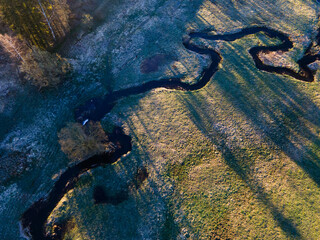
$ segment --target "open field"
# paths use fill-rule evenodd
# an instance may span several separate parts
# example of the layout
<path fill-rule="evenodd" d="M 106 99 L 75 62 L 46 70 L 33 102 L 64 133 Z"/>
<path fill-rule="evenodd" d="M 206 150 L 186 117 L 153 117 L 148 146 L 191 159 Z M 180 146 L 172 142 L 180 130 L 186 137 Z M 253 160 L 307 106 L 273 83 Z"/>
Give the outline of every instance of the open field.
<path fill-rule="evenodd" d="M 107 129 L 112 125 L 120 125 L 132 138 L 133 150 L 116 163 L 91 170 L 82 175 L 75 188 L 66 194 L 48 219 L 48 231 L 52 231 L 55 222 L 65 222 L 67 231 L 63 239 L 314 239 L 318 239 L 320 234 L 320 89 L 318 72 L 315 82 L 307 83 L 285 76 L 264 72 L 257 69 L 248 51 L 251 47 L 274 45 L 276 41 L 263 34 L 254 34 L 232 42 L 214 41 L 199 39 L 195 43 L 218 50 L 223 58 L 218 71 L 204 88 L 193 92 L 159 89 L 143 94 L 128 97 L 119 101 L 114 108 L 100 123 Z M 219 34 L 233 32 L 249 26 L 266 26 L 288 34 L 295 46 L 287 53 L 280 53 L 268 56 L 276 67 L 280 64 L 297 69 L 296 61 L 301 58 L 310 42 L 315 41 L 318 27 L 319 4 L 315 1 L 290 0 L 276 1 L 251 0 L 243 1 L 219 0 L 205 1 L 169 1 L 135 1 L 129 9 L 125 2 L 97 29 L 80 40 L 68 53 L 76 72 L 73 81 L 64 85 L 59 94 L 54 91 L 31 97 L 21 96 L 21 103 L 26 99 L 29 104 L 23 112 L 17 115 L 18 119 L 28 118 L 11 129 L 11 135 L 1 136 L 3 146 L 22 151 L 28 145 L 33 166 L 19 177 L 12 178 L 0 188 L 0 233 L 4 232 L 5 239 L 19 239 L 18 222 L 20 216 L 30 205 L 48 192 L 61 172 L 66 169 L 69 163 L 65 155 L 59 150 L 57 132 L 73 118 L 72 113 L 74 106 L 106 91 L 138 85 L 148 81 L 174 76 L 183 77 L 186 82 L 196 82 L 202 69 L 208 65 L 208 58 L 184 49 L 182 38 L 186 32 L 210 29 Z M 125 191 L 129 198 L 118 204 L 95 204 L 93 197 L 96 186 L 102 186 L 106 193 L 113 196 Z M 148 178 L 137 187 L 132 182 L 141 166 L 148 170 Z M 14 139 L 19 133 L 25 137 L 21 144 L 13 145 Z M 105 73 L 107 63 L 108 77 L 101 79 Z M 162 61 L 164 55 L 169 61 Z M 151 65 L 142 62 L 153 61 Z"/>

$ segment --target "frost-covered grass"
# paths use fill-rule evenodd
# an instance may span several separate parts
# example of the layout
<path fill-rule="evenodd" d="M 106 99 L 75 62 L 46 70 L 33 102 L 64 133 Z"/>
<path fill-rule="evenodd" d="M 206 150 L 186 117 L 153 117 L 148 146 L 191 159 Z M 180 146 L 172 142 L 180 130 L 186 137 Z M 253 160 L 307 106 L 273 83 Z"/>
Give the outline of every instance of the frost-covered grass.
<path fill-rule="evenodd" d="M 206 88 L 192 93 L 162 90 L 156 90 L 147 95 L 128 98 L 120 102 L 113 113 L 124 119 L 141 154 L 153 160 L 149 166 L 156 174 L 155 180 L 168 203 L 170 215 L 164 223 L 164 236 L 175 238 L 179 235 L 191 239 L 208 239 L 214 237 L 237 239 L 252 239 L 256 238 L 271 239 L 317 239 L 319 232 L 319 218 L 315 217 L 319 211 L 316 201 L 320 193 L 319 188 L 318 165 L 319 124 L 318 83 L 307 84 L 291 78 L 263 72 L 256 69 L 247 51 L 252 46 L 274 43 L 259 37 L 248 37 L 233 43 L 217 43 L 223 58 L 221 69 Z M 197 29 L 214 26 L 219 32 L 225 32 L 254 24 L 265 25 L 288 33 L 296 46 L 290 53 L 293 59 L 297 58 L 314 36 L 316 25 L 316 13 L 311 2 L 303 3 L 284 1 L 282 5 L 277 1 L 277 7 L 272 6 L 266 7 L 271 11 L 264 11 L 265 2 L 258 1 L 248 3 L 246 12 L 239 6 L 228 13 L 231 2 L 219 4 L 215 6 L 208 1 L 203 4 L 197 21 L 190 23 L 190 28 Z M 246 18 L 251 9 L 260 13 L 251 18 Z M 209 9 L 208 4 L 213 8 L 220 6 L 218 10 Z M 302 15 L 297 14 L 297 9 L 303 10 Z M 207 45 L 216 46 L 215 42 L 208 42 Z M 243 11 L 238 17 L 236 9 Z M 276 17 L 280 12 L 284 18 Z M 171 194 L 172 183 L 175 193 Z M 222 21 L 224 15 L 228 21 Z M 206 8 L 207 14 L 201 13 Z"/>
<path fill-rule="evenodd" d="M 315 217 L 320 210 L 316 202 L 320 195 L 318 170 L 319 162 L 319 106 L 316 98 L 319 87 L 317 83 L 309 84 L 297 81 L 291 78 L 258 71 L 246 50 L 251 46 L 257 44 L 258 38 L 248 37 L 230 44 L 223 44 L 221 52 L 224 59 L 220 70 L 206 88 L 195 92 L 187 93 L 163 90 L 156 90 L 145 96 L 132 97 L 122 101 L 114 111 L 125 121 L 142 155 L 153 160 L 149 167 L 157 174 L 156 181 L 162 190 L 163 196 L 168 200 L 174 221 L 163 226 L 169 229 L 180 228 L 181 233 L 191 239 L 207 239 L 213 236 L 235 239 L 251 239 L 255 238 L 274 239 L 317 239 L 319 232 L 319 218 Z M 173 183 L 175 193 L 167 195 L 172 187 Z"/>
<path fill-rule="evenodd" d="M 69 231 L 66 237 L 73 239 L 205 239 L 216 237 L 238 239 L 317 239 L 320 233 L 318 172 L 320 119 L 318 82 L 307 84 L 290 78 L 263 72 L 256 69 L 247 50 L 254 45 L 275 44 L 264 36 L 252 36 L 230 43 L 208 41 L 204 43 L 219 50 L 223 57 L 220 69 L 206 87 L 198 91 L 188 92 L 160 89 L 121 100 L 105 120 L 121 125 L 132 138 L 133 148 L 132 152 L 115 164 L 90 171 L 82 176 L 74 190 L 68 193 L 51 215 L 50 224 L 55 220 L 69 219 Z M 113 89 L 123 88 L 172 74 L 192 75 L 200 71 L 207 63 L 207 59 L 185 50 L 180 41 L 185 31 L 213 28 L 218 32 L 231 32 L 243 27 L 254 25 L 265 25 L 288 33 L 296 46 L 289 54 L 289 63 L 299 58 L 305 47 L 315 34 L 316 24 L 316 4 L 311 1 L 219 1 L 173 1 L 149 1 L 124 2 L 106 23 L 84 38 L 69 53 L 76 72 L 73 80 L 62 85 L 59 89 L 36 94 L 34 91 L 20 97 L 13 117 L 17 118 L 2 142 L 2 148 L 25 152 L 31 156 L 34 167 L 1 188 L 0 195 L 1 208 L 0 233 L 5 232 L 6 239 L 19 239 L 18 221 L 23 211 L 34 202 L 49 191 L 59 173 L 68 166 L 68 161 L 59 148 L 57 133 L 72 117 L 73 108 L 78 104 L 108 91 L 111 84 Z M 126 187 L 139 166 L 146 166 L 150 177 L 138 190 L 130 188 L 128 200 L 118 205 L 94 205 L 92 196 L 95 185 L 103 185 L 108 192 L 115 193 Z M 148 75 L 139 71 L 140 63 L 146 58 L 160 53 L 173 55 L 179 60 L 174 63 L 177 69 L 167 66 L 161 67 L 159 72 Z"/>

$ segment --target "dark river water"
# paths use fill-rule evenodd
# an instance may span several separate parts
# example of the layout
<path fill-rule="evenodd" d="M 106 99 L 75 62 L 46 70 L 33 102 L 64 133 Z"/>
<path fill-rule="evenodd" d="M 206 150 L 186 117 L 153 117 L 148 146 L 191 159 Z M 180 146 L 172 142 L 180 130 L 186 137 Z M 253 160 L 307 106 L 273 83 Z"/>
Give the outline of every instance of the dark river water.
<path fill-rule="evenodd" d="M 261 70 L 273 73 L 288 75 L 302 81 L 311 82 L 314 80 L 314 74 L 308 67 L 309 64 L 320 59 L 320 55 L 310 55 L 307 50 L 305 54 L 298 62 L 301 71 L 297 72 L 293 70 L 285 67 L 277 67 L 264 64 L 257 55 L 261 52 L 280 51 L 287 51 L 294 46 L 288 36 L 278 31 L 265 27 L 250 27 L 231 34 L 215 35 L 209 32 L 195 32 L 189 33 L 187 37 L 182 40 L 185 48 L 196 53 L 209 56 L 211 61 L 209 65 L 202 72 L 198 82 L 194 84 L 185 83 L 179 78 L 169 78 L 156 81 L 151 81 L 138 86 L 128 88 L 112 92 L 112 93 L 96 98 L 90 100 L 75 110 L 75 116 L 76 120 L 82 123 L 88 120 L 98 121 L 102 119 L 106 113 L 110 112 L 119 99 L 132 95 L 144 93 L 153 89 L 160 88 L 174 89 L 182 91 L 193 91 L 203 88 L 211 79 L 218 70 L 219 63 L 223 59 L 217 51 L 194 44 L 192 40 L 198 38 L 213 40 L 234 41 L 248 35 L 263 33 L 269 37 L 280 40 L 280 43 L 272 46 L 262 46 L 252 47 L 249 52 L 253 59 L 257 68 Z M 62 174 L 46 197 L 37 201 L 21 216 L 22 229 L 35 240 L 54 239 L 59 239 L 59 236 L 48 236 L 45 231 L 45 225 L 50 214 L 54 209 L 65 194 L 72 189 L 73 189 L 81 174 L 91 169 L 104 165 L 114 163 L 123 155 L 127 153 L 131 150 L 131 138 L 123 133 L 122 129 L 116 127 L 111 135 L 109 135 L 109 139 L 117 146 L 114 151 L 96 155 L 85 160 L 74 166 L 70 167 Z M 106 201 L 101 189 L 97 191 L 96 196 L 99 201 Z M 126 199 L 125 193 L 120 199 Z"/>

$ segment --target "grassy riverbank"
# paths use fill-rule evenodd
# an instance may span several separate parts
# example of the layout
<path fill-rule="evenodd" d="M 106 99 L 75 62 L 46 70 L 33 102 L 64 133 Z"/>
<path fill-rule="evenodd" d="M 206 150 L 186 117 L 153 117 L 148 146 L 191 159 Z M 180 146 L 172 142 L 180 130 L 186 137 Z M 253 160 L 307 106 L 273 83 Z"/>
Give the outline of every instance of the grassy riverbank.
<path fill-rule="evenodd" d="M 262 72 L 256 69 L 247 51 L 251 46 L 270 44 L 263 35 L 258 38 L 248 37 L 233 43 L 209 42 L 203 43 L 220 49 L 223 59 L 220 69 L 205 89 L 190 93 L 161 90 L 154 91 L 143 98 L 134 97 L 119 103 L 129 108 L 118 108 L 114 111 L 123 118 L 129 127 L 132 136 L 136 136 L 137 148 L 150 159 L 149 166 L 157 177 L 162 190 L 173 184 L 173 194 L 168 197 L 169 214 L 165 223 L 164 236 L 174 238 L 180 234 L 190 239 L 208 239 L 216 237 L 223 239 L 317 239 L 319 228 L 318 207 L 316 203 L 320 193 L 318 169 L 319 163 L 319 121 L 318 82 L 307 84 L 291 78 Z M 230 11 L 231 2 L 214 5 L 208 1 L 202 5 L 190 27 L 197 30 L 212 26 L 221 32 L 226 32 L 253 24 L 263 24 L 288 33 L 294 42 L 294 49 L 284 56 L 290 66 L 295 67 L 294 63 L 314 36 L 317 25 L 315 10 L 301 2 L 288 2 L 267 6 L 261 2 L 252 2 L 244 4 L 247 10 L 239 6 Z M 256 13 L 249 19 L 248 13 Z M 137 104 L 131 105 L 136 98 Z M 279 11 L 284 18 L 279 18 Z"/>
<path fill-rule="evenodd" d="M 320 233 L 319 202 L 320 114 L 319 81 L 317 76 L 315 83 L 305 83 L 289 77 L 258 71 L 248 51 L 253 46 L 275 44 L 267 36 L 260 34 L 241 39 L 231 43 L 196 40 L 200 44 L 217 49 L 223 57 L 220 69 L 206 87 L 193 92 L 160 89 L 121 100 L 102 122 L 105 127 L 111 123 L 122 126 L 132 138 L 133 151 L 115 164 L 89 171 L 83 175 L 73 191 L 66 194 L 49 218 L 48 231 L 52 230 L 53 223 L 66 222 L 67 230 L 65 239 L 317 239 Z M 295 47 L 287 53 L 268 56 L 276 66 L 280 64 L 297 68 L 296 62 L 317 33 L 318 23 L 318 7 L 315 1 L 261 1 L 222 1 L 154 1 L 122 2 L 95 31 L 83 37 L 66 53 L 74 67 L 74 78 L 57 90 L 20 96 L 11 117 L 15 119 L 7 136 L 1 136 L 3 148 L 26 152 L 32 167 L 20 176 L 13 178 L 1 186 L 0 199 L 0 232 L 4 233 L 4 239 L 21 239 L 18 226 L 19 217 L 30 205 L 48 192 L 57 178 L 69 163 L 59 148 L 57 134 L 73 117 L 73 109 L 79 103 L 110 90 L 115 90 L 170 76 L 182 76 L 187 82 L 197 81 L 197 74 L 208 64 L 208 59 L 185 49 L 181 42 L 185 32 L 193 30 L 215 29 L 217 33 L 233 32 L 241 28 L 255 25 L 273 28 L 289 35 Z M 108 194 L 114 195 L 124 190 L 128 191 L 128 200 L 117 205 L 107 204 L 94 204 L 93 193 L 96 186 L 102 186 Z M 130 185 L 140 166 L 148 169 L 148 178 L 138 189 Z M 169 58 L 167 62 L 161 60 L 163 55 Z M 154 61 L 150 66 L 146 61 Z"/>

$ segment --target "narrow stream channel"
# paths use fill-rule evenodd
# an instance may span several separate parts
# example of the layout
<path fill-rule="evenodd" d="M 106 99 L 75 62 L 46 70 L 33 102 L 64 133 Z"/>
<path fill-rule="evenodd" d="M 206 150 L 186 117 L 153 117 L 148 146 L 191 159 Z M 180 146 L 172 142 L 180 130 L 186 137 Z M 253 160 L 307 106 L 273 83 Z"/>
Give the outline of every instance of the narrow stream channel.
<path fill-rule="evenodd" d="M 101 97 L 92 99 L 75 110 L 75 116 L 76 120 L 82 123 L 89 120 L 98 121 L 102 119 L 106 113 L 110 112 L 119 99 L 132 95 L 144 93 L 153 89 L 160 88 L 174 89 L 184 91 L 192 91 L 203 88 L 211 79 L 214 74 L 218 71 L 218 67 L 222 58 L 218 52 L 214 50 L 195 45 L 192 40 L 196 38 L 201 38 L 209 40 L 213 40 L 234 41 L 248 35 L 259 33 L 263 33 L 272 38 L 278 39 L 282 42 L 277 45 L 252 47 L 249 51 L 258 69 L 269 72 L 288 75 L 300 80 L 308 82 L 314 81 L 314 72 L 311 71 L 308 65 L 313 62 L 320 59 L 320 55 L 310 55 L 307 50 L 305 54 L 298 62 L 301 71 L 297 72 L 293 70 L 285 67 L 277 67 L 264 64 L 258 56 L 260 52 L 280 51 L 287 51 L 294 46 L 288 36 L 278 31 L 265 27 L 250 27 L 231 34 L 215 35 L 208 32 L 191 32 L 183 41 L 185 48 L 196 53 L 209 56 L 211 61 L 208 67 L 204 69 L 198 82 L 194 84 L 183 83 L 180 78 L 171 78 L 148 82 L 138 86 L 116 91 Z M 65 194 L 73 188 L 79 179 L 81 174 L 91 169 L 116 162 L 119 158 L 131 150 L 131 138 L 123 133 L 122 129 L 116 127 L 114 131 L 108 138 L 117 146 L 115 150 L 111 152 L 96 155 L 83 161 L 76 165 L 69 168 L 60 176 L 47 196 L 37 201 L 22 214 L 21 221 L 22 229 L 26 235 L 35 240 L 48 240 L 59 239 L 56 237 L 48 236 L 45 230 L 45 225 L 49 216 Z"/>

